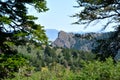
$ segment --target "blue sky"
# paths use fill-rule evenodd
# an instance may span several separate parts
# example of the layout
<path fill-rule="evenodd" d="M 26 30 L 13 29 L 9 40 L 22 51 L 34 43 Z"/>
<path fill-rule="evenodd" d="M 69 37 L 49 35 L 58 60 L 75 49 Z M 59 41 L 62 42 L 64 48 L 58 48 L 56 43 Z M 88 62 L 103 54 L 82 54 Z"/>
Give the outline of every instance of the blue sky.
<path fill-rule="evenodd" d="M 37 13 L 32 7 L 30 7 L 29 12 L 31 14 L 33 14 L 38 17 L 38 20 L 36 22 L 46 27 L 44 28 L 47 29 L 52 29 L 63 30 L 67 32 L 77 32 L 75 31 L 79 32 L 77 31 L 90 32 L 96 32 L 100 31 L 102 24 L 103 26 L 105 22 L 103 21 L 98 24 L 93 26 L 94 25 L 88 25 L 90 26 L 86 29 L 84 29 L 83 25 L 72 25 L 70 24 L 77 20 L 78 19 L 72 18 L 70 16 L 80 11 L 80 9 L 73 8 L 73 6 L 76 6 L 77 4 L 76 0 L 46 0 L 47 2 L 47 6 L 50 10 L 44 13 L 45 12 L 41 13 Z M 112 28 L 108 27 L 106 31 L 109 31 L 114 30 Z M 96 27 L 97 26 L 99 27 Z"/>

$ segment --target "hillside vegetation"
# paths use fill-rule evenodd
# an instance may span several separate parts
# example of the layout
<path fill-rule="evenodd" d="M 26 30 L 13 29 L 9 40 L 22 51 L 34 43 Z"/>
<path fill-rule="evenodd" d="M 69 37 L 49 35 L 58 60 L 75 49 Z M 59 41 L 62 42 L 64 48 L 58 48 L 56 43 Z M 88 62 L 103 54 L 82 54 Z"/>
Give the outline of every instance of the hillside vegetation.
<path fill-rule="evenodd" d="M 33 45 L 29 45 L 25 46 L 18 46 L 17 48 L 19 52 L 19 54 L 26 58 L 29 62 L 31 66 L 22 66 L 24 67 L 20 68 L 20 71 L 13 73 L 15 77 L 14 78 L 6 79 L 4 80 L 97 80 L 119 80 L 120 78 L 120 63 L 118 62 L 114 63 L 114 60 L 111 58 L 106 59 L 106 61 L 101 61 L 98 59 L 96 59 L 96 55 L 90 52 L 81 51 L 72 49 L 56 48 L 55 48 L 48 46 L 44 46 L 37 48 Z M 26 74 L 31 74 L 27 76 Z"/>

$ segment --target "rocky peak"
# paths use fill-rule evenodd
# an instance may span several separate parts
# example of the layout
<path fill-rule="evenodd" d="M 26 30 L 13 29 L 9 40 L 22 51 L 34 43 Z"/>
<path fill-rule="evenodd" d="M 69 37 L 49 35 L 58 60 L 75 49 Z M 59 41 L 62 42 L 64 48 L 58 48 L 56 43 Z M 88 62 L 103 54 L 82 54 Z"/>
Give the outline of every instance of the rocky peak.
<path fill-rule="evenodd" d="M 58 34 L 58 38 L 51 44 L 55 47 L 60 47 L 71 48 L 71 45 L 75 43 L 75 41 L 73 37 L 75 35 L 72 33 L 67 33 L 63 31 L 60 31 Z"/>
<path fill-rule="evenodd" d="M 63 31 L 60 31 L 58 34 L 58 38 L 61 39 L 65 39 L 72 38 L 73 37 L 73 33 L 67 33 Z"/>
<path fill-rule="evenodd" d="M 70 48 L 81 50 L 89 51 L 93 49 L 97 44 L 96 45 L 96 40 L 101 39 L 109 38 L 111 34 L 112 33 L 89 33 L 81 34 L 67 33 L 63 31 L 61 31 L 58 33 L 58 37 L 52 44 L 53 47 L 57 47 Z"/>

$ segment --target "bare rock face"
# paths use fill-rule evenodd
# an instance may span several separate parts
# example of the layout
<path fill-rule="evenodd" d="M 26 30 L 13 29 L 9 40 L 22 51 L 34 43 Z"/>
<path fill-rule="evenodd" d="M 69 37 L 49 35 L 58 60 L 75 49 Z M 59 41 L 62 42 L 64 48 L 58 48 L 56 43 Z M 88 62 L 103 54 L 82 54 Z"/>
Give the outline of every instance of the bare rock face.
<path fill-rule="evenodd" d="M 71 46 L 75 44 L 75 39 L 73 38 L 74 34 L 70 33 L 69 34 L 63 31 L 61 31 L 58 33 L 58 37 L 52 44 L 54 47 L 58 47 L 71 48 Z"/>
<path fill-rule="evenodd" d="M 101 39 L 109 38 L 111 34 L 112 33 L 93 33 L 79 34 L 67 33 L 63 31 L 61 31 L 58 33 L 58 37 L 52 44 L 53 47 L 58 47 L 67 48 L 71 48 L 79 50 L 90 51 L 94 48 L 97 44 L 96 40 Z"/>

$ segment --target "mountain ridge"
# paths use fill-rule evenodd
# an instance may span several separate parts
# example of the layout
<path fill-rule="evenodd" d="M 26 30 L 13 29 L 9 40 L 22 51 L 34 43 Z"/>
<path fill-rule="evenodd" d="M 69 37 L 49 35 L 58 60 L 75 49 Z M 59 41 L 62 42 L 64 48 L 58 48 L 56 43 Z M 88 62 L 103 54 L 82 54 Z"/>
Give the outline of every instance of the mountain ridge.
<path fill-rule="evenodd" d="M 106 39 L 110 37 L 112 34 L 111 32 L 103 33 L 92 33 L 94 32 L 90 33 L 81 34 L 77 33 L 79 34 L 72 33 L 69 33 L 62 31 L 61 30 L 58 34 L 58 36 L 54 42 L 53 40 L 52 46 L 55 47 L 69 48 L 70 49 L 71 48 L 79 50 L 91 51 L 97 44 L 96 40 L 102 39 Z"/>

